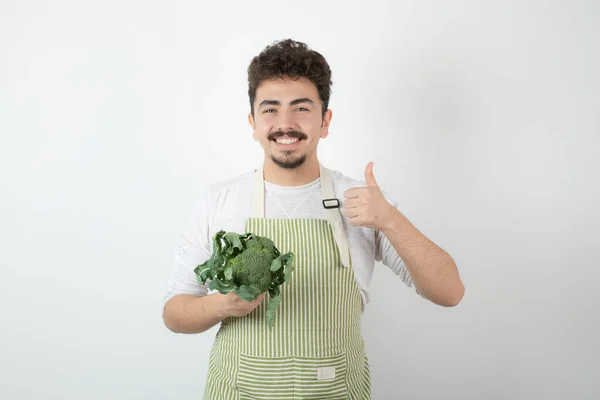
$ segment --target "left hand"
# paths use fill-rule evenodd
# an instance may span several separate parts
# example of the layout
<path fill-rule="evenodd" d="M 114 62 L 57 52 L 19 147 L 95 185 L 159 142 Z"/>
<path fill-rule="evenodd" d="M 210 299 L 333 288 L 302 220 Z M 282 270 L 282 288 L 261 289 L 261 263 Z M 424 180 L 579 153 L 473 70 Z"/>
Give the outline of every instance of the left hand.
<path fill-rule="evenodd" d="M 345 216 L 349 218 L 350 225 L 361 226 L 379 230 L 385 230 L 391 223 L 393 219 L 395 208 L 386 200 L 373 175 L 373 162 L 370 162 L 365 169 L 365 178 L 367 187 L 362 187 L 352 188 L 343 193 L 346 199 L 343 203 L 343 211 Z"/>

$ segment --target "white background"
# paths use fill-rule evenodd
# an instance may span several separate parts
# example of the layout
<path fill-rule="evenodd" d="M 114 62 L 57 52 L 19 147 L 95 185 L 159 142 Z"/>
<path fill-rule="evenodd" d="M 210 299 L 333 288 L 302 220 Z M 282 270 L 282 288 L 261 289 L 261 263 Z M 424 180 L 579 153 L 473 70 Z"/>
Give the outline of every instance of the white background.
<path fill-rule="evenodd" d="M 422 300 L 379 264 L 372 285 L 372 301 L 364 317 L 364 332 L 372 365 L 373 399 L 600 399 L 599 181 L 600 111 L 599 3 L 595 1 L 306 1 L 302 2 L 108 1 L 0 1 L 0 319 L 0 399 L 201 399 L 214 330 L 195 336 L 174 335 L 161 324 L 162 300 L 178 238 L 197 196 L 209 184 L 256 167 L 263 155 L 246 122 L 248 110 L 246 71 L 249 60 L 273 40 L 291 37 L 305 42 L 325 55 L 333 69 L 332 132 L 319 149 L 323 164 L 360 179 L 367 163 L 375 160 L 375 178 L 402 204 L 402 210 L 422 231 L 454 256 L 468 291 L 458 308 L 444 309 Z"/>

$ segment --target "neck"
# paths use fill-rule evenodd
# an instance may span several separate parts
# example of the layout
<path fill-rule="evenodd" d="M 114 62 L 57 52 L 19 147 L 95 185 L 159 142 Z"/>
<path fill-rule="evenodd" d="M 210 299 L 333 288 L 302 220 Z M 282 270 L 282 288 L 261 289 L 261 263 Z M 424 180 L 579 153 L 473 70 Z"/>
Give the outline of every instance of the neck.
<path fill-rule="evenodd" d="M 286 169 L 280 167 L 272 161 L 269 157 L 265 157 L 263 170 L 264 176 L 264 180 L 270 183 L 280 186 L 300 186 L 311 183 L 320 177 L 320 166 L 317 159 L 307 159 L 304 164 L 297 168 L 293 169 Z"/>

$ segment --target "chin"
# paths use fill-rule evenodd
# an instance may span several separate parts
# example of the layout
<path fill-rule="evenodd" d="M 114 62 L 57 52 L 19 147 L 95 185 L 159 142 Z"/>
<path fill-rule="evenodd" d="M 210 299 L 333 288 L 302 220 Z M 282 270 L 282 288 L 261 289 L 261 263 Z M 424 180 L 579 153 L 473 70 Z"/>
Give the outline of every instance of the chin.
<path fill-rule="evenodd" d="M 271 160 L 278 166 L 285 169 L 294 169 L 298 168 L 304 164 L 306 160 L 306 155 L 290 158 L 292 157 L 277 157 L 272 155 Z"/>

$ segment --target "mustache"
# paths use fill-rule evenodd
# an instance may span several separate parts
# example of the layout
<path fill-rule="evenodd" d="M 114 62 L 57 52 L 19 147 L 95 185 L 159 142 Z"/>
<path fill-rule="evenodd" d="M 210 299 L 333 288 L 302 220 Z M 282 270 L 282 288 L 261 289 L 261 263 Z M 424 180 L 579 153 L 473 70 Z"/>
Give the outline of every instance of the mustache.
<path fill-rule="evenodd" d="M 296 138 L 300 140 L 304 140 L 307 139 L 307 135 L 299 131 L 289 131 L 285 132 L 281 131 L 277 131 L 269 134 L 268 137 L 269 140 L 275 140 L 281 137 L 286 136 L 292 138 Z"/>

